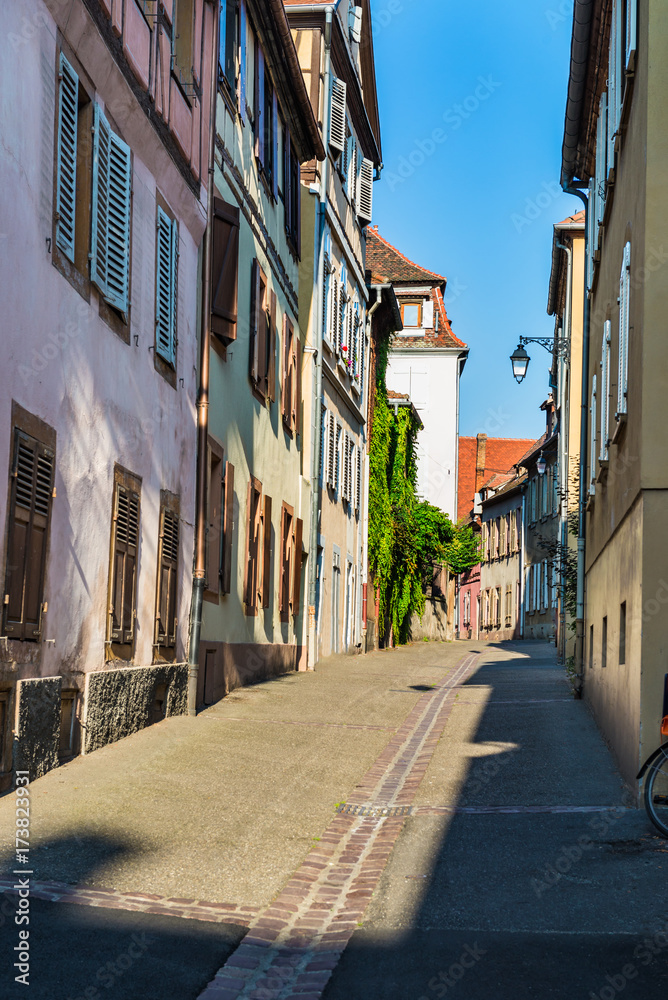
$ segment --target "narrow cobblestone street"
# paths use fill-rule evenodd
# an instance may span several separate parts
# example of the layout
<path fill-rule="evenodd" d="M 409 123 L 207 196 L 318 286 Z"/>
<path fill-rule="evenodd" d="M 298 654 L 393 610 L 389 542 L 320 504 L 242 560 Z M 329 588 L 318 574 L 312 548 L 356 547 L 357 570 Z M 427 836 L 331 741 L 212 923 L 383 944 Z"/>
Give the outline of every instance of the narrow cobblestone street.
<path fill-rule="evenodd" d="M 548 644 L 421 643 L 360 658 L 332 657 L 311 674 L 295 674 L 236 692 L 196 718 L 175 717 L 51 772 L 33 785 L 31 930 L 34 990 L 42 1000 L 95 1000 L 100 996 L 130 1000 L 316 1000 L 418 1000 L 449 995 L 465 998 L 587 997 L 664 999 L 668 988 L 665 899 L 666 843 L 652 833 L 644 814 L 629 806 L 610 755 L 583 702 L 576 702 Z M 14 935 L 11 864 L 3 882 L 3 937 Z M 10 795 L 0 801 L 2 842 L 10 843 L 14 802 Z M 55 968 L 56 955 L 74 949 L 78 959 Z M 5 996 L 24 996 L 16 982 Z"/>

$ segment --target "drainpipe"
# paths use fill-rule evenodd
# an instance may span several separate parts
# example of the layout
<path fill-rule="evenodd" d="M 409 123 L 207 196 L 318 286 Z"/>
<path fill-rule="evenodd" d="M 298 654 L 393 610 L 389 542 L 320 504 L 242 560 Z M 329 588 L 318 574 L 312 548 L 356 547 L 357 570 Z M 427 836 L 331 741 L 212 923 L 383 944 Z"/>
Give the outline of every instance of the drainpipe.
<path fill-rule="evenodd" d="M 590 308 L 590 293 L 586 289 L 584 299 L 582 361 L 580 449 L 578 538 L 577 547 L 577 600 L 576 623 L 575 668 L 575 697 L 582 697 L 584 682 L 584 639 L 585 617 L 585 550 L 586 528 L 586 507 L 588 496 L 587 476 L 588 460 L 588 416 Z M 575 186 L 572 177 L 567 184 L 562 182 L 563 191 L 581 199 L 585 208 L 585 261 L 587 261 L 589 234 L 589 213 L 592 208 L 586 195 Z"/>
<path fill-rule="evenodd" d="M 526 540 L 525 522 L 526 494 L 524 487 L 522 493 L 521 520 L 521 537 L 520 566 L 520 638 L 525 639 L 525 562 Z"/>
<path fill-rule="evenodd" d="M 369 529 L 368 506 L 370 470 L 368 459 L 364 464 L 364 493 L 362 546 L 364 595 L 362 629 L 364 638 L 366 639 L 367 625 L 368 589 L 368 533 Z M 368 337 L 369 345 L 367 357 L 371 356 L 371 339 L 372 317 L 381 304 L 382 300 L 382 288 L 378 286 L 372 286 L 377 297 L 367 310 L 366 319 L 366 328 L 365 332 Z M 370 366 L 367 374 L 365 390 L 365 400 L 363 400 L 363 413 L 368 415 L 371 389 L 370 376 Z M 370 448 L 370 436 L 365 442 Z"/>
<path fill-rule="evenodd" d="M 561 474 L 560 519 L 560 538 L 562 557 L 560 626 L 560 638 L 561 654 L 564 664 L 566 659 L 566 613 L 565 604 L 566 582 L 564 570 L 568 552 L 568 526 L 567 522 L 568 508 L 569 440 L 570 422 L 565 411 L 566 400 L 563 370 L 567 363 L 565 359 L 558 359 L 560 376 L 559 383 L 559 411 L 561 415 L 560 428 L 560 462 Z M 573 333 L 570 320 L 572 303 L 572 249 L 568 245 L 560 243 L 557 239 L 556 246 L 567 254 L 567 281 L 564 320 L 561 331 L 562 336 L 570 338 Z"/>
<path fill-rule="evenodd" d="M 211 327 L 211 254 L 214 183 L 217 99 L 220 3 L 216 0 L 212 0 L 213 31 L 212 69 L 210 86 L 209 156 L 207 186 L 207 222 L 203 240 L 201 313 L 200 322 L 200 378 L 197 400 L 197 461 L 194 563 L 188 650 L 188 692 L 187 699 L 188 715 L 196 716 L 199 655 L 205 575 L 207 455 L 208 435 L 209 366 Z"/>
<path fill-rule="evenodd" d="M 314 284 L 312 301 L 319 304 L 313 315 L 313 333 L 315 373 L 313 399 L 311 477 L 311 495 L 309 557 L 308 565 L 309 571 L 308 589 L 309 599 L 308 634 L 308 669 L 314 669 L 317 658 L 316 594 L 318 560 L 317 556 L 320 507 L 319 494 L 323 386 L 322 363 L 322 331 L 319 326 L 323 312 L 324 278 L 324 241 L 329 170 L 328 142 L 330 107 L 332 22 L 335 6 L 327 6 L 325 13 L 325 43 L 323 137 L 326 154 L 323 162 L 319 193 L 318 220 L 315 228 L 316 234 L 315 258 L 317 265 L 314 274 Z M 306 11 L 306 6 L 299 6 L 300 11 Z"/>

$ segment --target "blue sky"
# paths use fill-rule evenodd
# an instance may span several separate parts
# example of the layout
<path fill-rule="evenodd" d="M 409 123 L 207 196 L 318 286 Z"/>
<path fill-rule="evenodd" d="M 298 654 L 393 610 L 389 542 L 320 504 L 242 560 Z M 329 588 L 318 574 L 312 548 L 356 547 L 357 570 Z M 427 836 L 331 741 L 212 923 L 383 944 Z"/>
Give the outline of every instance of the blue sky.
<path fill-rule="evenodd" d="M 446 303 L 455 333 L 471 347 L 461 384 L 460 434 L 473 435 L 482 431 L 498 437 L 538 437 L 544 430 L 544 415 L 539 408 L 548 391 L 549 354 L 537 344 L 528 347 L 532 360 L 527 378 L 519 387 L 513 379 L 509 359 L 521 336 L 550 336 L 554 321 L 546 313 L 553 223 L 581 209 L 580 201 L 559 191 L 562 134 L 569 63 L 573 0 L 479 0 L 462 4 L 453 0 L 372 0 L 376 68 L 381 120 L 384 169 L 381 181 L 374 184 L 374 221 L 382 235 L 414 261 L 448 277 Z"/>

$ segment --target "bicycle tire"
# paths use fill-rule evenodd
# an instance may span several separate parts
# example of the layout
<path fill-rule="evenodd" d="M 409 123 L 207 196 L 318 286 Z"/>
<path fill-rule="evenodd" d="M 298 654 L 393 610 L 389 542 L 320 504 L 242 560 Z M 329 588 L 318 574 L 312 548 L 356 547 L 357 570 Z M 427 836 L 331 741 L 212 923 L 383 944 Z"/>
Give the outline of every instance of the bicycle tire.
<path fill-rule="evenodd" d="M 668 801 L 663 801 L 668 799 L 668 762 L 664 759 L 659 759 L 651 764 L 647 772 L 644 785 L 644 803 L 647 814 L 653 824 L 663 836 L 668 838 Z M 660 781 L 660 788 L 655 787 Z"/>

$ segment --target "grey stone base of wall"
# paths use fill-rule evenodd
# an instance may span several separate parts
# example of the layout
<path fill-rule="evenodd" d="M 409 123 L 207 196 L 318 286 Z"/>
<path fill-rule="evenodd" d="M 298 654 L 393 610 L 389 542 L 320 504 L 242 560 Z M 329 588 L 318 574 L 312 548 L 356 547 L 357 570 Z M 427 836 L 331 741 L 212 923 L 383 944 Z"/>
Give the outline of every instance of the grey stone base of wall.
<path fill-rule="evenodd" d="M 126 668 L 93 672 L 88 676 L 83 741 L 83 752 L 88 753 L 119 740 L 140 730 L 166 716 L 186 714 L 187 708 L 188 667 L 185 663 Z"/>
<path fill-rule="evenodd" d="M 303 646 L 280 644 L 228 643 L 201 639 L 200 647 L 197 703 L 199 707 L 212 704 L 224 697 L 234 689 L 295 671 L 303 658 Z"/>
<path fill-rule="evenodd" d="M 58 752 L 60 733 L 61 711 L 61 676 L 54 677 L 31 679 L 19 681 L 17 685 L 18 701 L 18 724 L 14 742 L 13 763 L 14 771 L 28 771 L 31 781 L 42 776 L 58 764 Z"/>
<path fill-rule="evenodd" d="M 425 610 L 421 620 L 418 616 L 414 615 L 411 621 L 411 640 L 418 641 L 426 639 L 434 641 L 450 641 L 455 637 L 452 623 L 448 621 L 447 606 L 443 600 L 427 598 Z"/>

